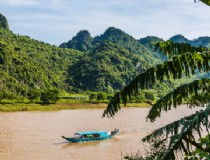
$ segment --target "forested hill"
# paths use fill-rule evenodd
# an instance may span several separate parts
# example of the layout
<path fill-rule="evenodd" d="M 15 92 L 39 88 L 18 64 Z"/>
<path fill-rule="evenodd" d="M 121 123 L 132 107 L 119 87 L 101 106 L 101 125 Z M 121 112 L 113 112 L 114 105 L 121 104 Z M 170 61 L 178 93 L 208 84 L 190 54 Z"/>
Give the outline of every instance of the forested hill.
<path fill-rule="evenodd" d="M 120 89 L 131 81 L 137 74 L 158 63 L 162 63 L 159 53 L 154 53 L 147 45 L 163 39 L 148 37 L 143 40 L 136 40 L 133 37 L 122 31 L 113 27 L 108 28 L 103 34 L 93 38 L 88 31 L 84 30 L 79 32 L 75 37 L 67 43 L 64 43 L 59 47 L 36 40 L 32 39 L 28 36 L 23 36 L 16 34 L 9 30 L 9 26 L 6 17 L 0 14 L 0 87 L 0 100 L 6 96 L 10 98 L 14 97 L 18 99 L 23 98 L 29 98 L 34 93 L 39 93 L 45 90 L 52 89 L 57 89 L 61 91 L 74 92 L 89 90 L 94 91 L 104 91 L 112 93 L 115 89 Z"/>
<path fill-rule="evenodd" d="M 28 36 L 23 36 L 16 34 L 9 30 L 9 26 L 6 17 L 0 14 L 0 72 L 1 76 L 0 81 L 0 99 L 6 96 L 10 98 L 14 97 L 18 99 L 26 97 L 26 98 L 30 97 L 31 93 L 35 93 L 50 89 L 57 89 L 61 91 L 73 92 L 89 90 L 96 91 L 108 91 L 112 92 L 117 89 L 120 89 L 132 80 L 137 73 L 144 70 L 150 66 L 161 62 L 154 53 L 151 53 L 147 48 L 140 44 L 133 38 L 119 29 L 109 28 L 103 35 L 93 38 L 90 35 L 88 31 L 80 31 L 70 44 L 72 49 L 66 48 L 64 43 L 62 48 L 32 39 Z"/>
<path fill-rule="evenodd" d="M 85 30 L 78 32 L 76 36 L 66 43 L 63 43 L 59 46 L 62 48 L 71 48 L 87 52 L 87 55 L 69 67 L 69 79 L 68 81 L 71 86 L 85 90 L 89 90 L 104 91 L 111 90 L 120 89 L 127 84 L 136 76 L 138 72 L 141 72 L 154 65 L 163 62 L 158 53 L 152 52 L 148 48 L 141 44 L 135 39 L 131 36 L 119 29 L 112 27 L 110 27 L 101 35 L 93 38 L 88 31 Z"/>
<path fill-rule="evenodd" d="M 85 54 L 82 52 L 70 49 L 64 49 L 54 46 L 45 43 L 40 41 L 34 40 L 27 36 L 22 36 L 14 34 L 13 32 L 9 30 L 8 25 L 6 19 L 3 15 L 0 15 L 1 24 L 0 27 L 0 85 L 0 100 L 6 96 L 11 97 L 25 97 L 29 96 L 32 92 L 35 93 L 40 92 L 44 90 L 51 89 L 68 90 L 69 86 L 64 82 L 68 77 L 67 71 L 70 64 L 81 58 Z"/>
<path fill-rule="evenodd" d="M 160 58 L 158 53 L 155 53 L 148 50 L 145 46 L 141 44 L 134 38 L 121 30 L 114 27 L 109 27 L 104 33 L 99 36 L 97 36 L 93 38 L 88 31 L 85 30 L 78 32 L 76 36 L 66 43 L 63 43 L 59 46 L 62 48 L 71 48 L 76 49 L 82 51 L 90 51 L 95 47 L 107 41 L 109 41 L 121 47 L 134 54 L 137 54 L 142 57 L 141 63 L 144 63 L 143 68 L 145 68 L 151 65 L 153 65 L 161 62 Z"/>
<path fill-rule="evenodd" d="M 124 48 L 120 47 L 120 46 L 109 41 L 110 42 L 104 42 L 99 45 L 93 49 L 90 53 L 69 67 L 69 74 L 72 79 L 69 81 L 70 85 L 84 90 L 88 90 L 103 91 L 111 93 L 116 89 L 121 89 L 127 84 L 137 75 L 138 71 L 138 63 L 142 61 L 142 57 L 140 55 L 129 52 Z M 147 66 L 146 62 L 141 66 Z M 139 66 L 139 70 L 142 68 Z"/>

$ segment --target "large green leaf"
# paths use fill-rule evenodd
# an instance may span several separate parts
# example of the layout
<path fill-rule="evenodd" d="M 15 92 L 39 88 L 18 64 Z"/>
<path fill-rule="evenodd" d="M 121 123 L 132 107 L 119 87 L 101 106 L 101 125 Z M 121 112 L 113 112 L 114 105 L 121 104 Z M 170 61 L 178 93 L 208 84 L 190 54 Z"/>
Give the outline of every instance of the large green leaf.
<path fill-rule="evenodd" d="M 188 153 L 192 152 L 193 147 L 189 146 L 194 146 L 205 152 L 209 152 L 210 148 L 205 148 L 197 142 L 196 141 L 196 134 L 197 136 L 198 134 L 201 139 L 201 134 L 203 130 L 202 128 L 203 126 L 205 127 L 207 132 L 209 132 L 210 125 L 209 120 L 210 109 L 210 105 L 208 105 L 208 107 L 204 110 L 199 111 L 194 114 L 191 115 L 171 123 L 156 130 L 144 138 L 143 139 L 144 142 L 150 143 L 157 151 L 159 146 L 155 145 L 158 143 L 164 143 L 168 146 L 163 150 L 162 149 L 160 154 L 154 155 L 156 159 L 163 160 L 174 159 L 175 155 L 177 151 L 184 151 L 185 154 L 190 154 Z"/>
<path fill-rule="evenodd" d="M 207 5 L 210 6 L 210 1 L 208 0 L 197 0 L 197 1 L 201 1 Z M 196 0 L 194 1 L 196 2 Z"/>
<path fill-rule="evenodd" d="M 152 88 L 155 83 L 158 82 L 163 82 L 163 80 L 169 80 L 170 82 L 170 76 L 174 79 L 179 79 L 185 76 L 189 76 L 191 74 L 195 74 L 196 70 L 205 72 L 207 72 L 210 70 L 209 63 L 210 56 L 209 51 L 206 51 L 201 53 L 197 52 L 192 53 L 188 53 L 175 56 L 169 61 L 165 61 L 164 64 L 160 64 L 155 66 L 155 67 L 150 68 L 143 73 L 140 74 L 129 84 L 120 92 L 115 95 L 110 101 L 105 111 L 104 112 L 103 116 L 113 116 L 120 108 L 120 103 L 124 103 L 126 106 L 126 104 L 130 98 L 134 95 L 138 95 L 139 91 L 139 89 L 145 89 Z"/>
<path fill-rule="evenodd" d="M 171 109 L 171 105 L 172 106 L 175 108 L 179 105 L 185 102 L 189 102 L 187 103 L 191 105 L 201 106 L 205 106 L 206 103 L 207 105 L 210 95 L 210 79 L 203 79 L 199 80 L 196 80 L 192 82 L 189 84 L 185 84 L 175 89 L 159 100 L 153 105 L 147 117 L 148 118 L 152 121 L 153 121 L 157 118 L 156 117 L 160 116 L 161 111 L 167 111 Z"/>

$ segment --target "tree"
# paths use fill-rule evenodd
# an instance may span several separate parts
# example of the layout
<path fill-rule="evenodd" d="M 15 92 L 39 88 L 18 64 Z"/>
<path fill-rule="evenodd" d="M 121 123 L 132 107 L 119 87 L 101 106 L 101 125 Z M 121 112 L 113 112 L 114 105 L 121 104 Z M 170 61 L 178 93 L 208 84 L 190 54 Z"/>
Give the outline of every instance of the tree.
<path fill-rule="evenodd" d="M 97 95 L 97 100 L 99 101 L 108 99 L 107 98 L 107 94 L 103 92 L 99 92 Z"/>
<path fill-rule="evenodd" d="M 37 89 L 30 89 L 28 93 L 27 94 L 28 97 L 30 101 L 32 101 L 39 98 L 40 96 L 40 91 Z"/>
<path fill-rule="evenodd" d="M 197 112 L 189 116 L 176 121 L 156 130 L 152 133 L 144 138 L 143 141 L 150 143 L 153 149 L 147 155 L 146 159 L 175 159 L 176 153 L 178 151 L 183 151 L 186 155 L 192 152 L 191 146 L 197 147 L 204 152 L 210 152 L 210 148 L 205 148 L 197 142 L 195 137 L 196 133 L 201 137 L 202 125 L 209 131 L 210 125 L 208 116 L 210 113 L 210 81 L 209 77 L 204 79 L 196 80 L 188 84 L 182 85 L 158 100 L 152 107 L 147 117 L 149 119 L 153 122 L 156 118 L 160 116 L 161 112 L 170 110 L 172 106 L 176 108 L 180 104 L 186 100 L 191 105 L 202 106 L 206 106 L 206 109 Z M 170 41 L 160 42 L 156 45 L 156 49 L 166 54 L 169 58 L 169 60 L 150 68 L 144 72 L 140 74 L 120 92 L 116 94 L 110 101 L 107 108 L 104 112 L 103 116 L 114 116 L 116 112 L 120 109 L 120 104 L 121 102 L 125 104 L 130 100 L 131 96 L 135 95 L 137 96 L 141 90 L 153 88 L 154 84 L 167 81 L 171 82 L 171 79 L 179 79 L 186 76 L 190 76 L 200 72 L 209 72 L 210 68 L 209 64 L 210 56 L 210 51 L 204 47 L 192 47 L 188 44 L 184 44 L 174 43 Z"/>
<path fill-rule="evenodd" d="M 44 104 L 55 103 L 59 100 L 58 94 L 59 94 L 58 90 L 54 89 L 55 90 L 48 90 L 44 92 L 41 93 L 40 101 Z"/>
<path fill-rule="evenodd" d="M 97 98 L 97 94 L 95 93 L 91 93 L 89 96 L 89 100 L 95 100 Z"/>

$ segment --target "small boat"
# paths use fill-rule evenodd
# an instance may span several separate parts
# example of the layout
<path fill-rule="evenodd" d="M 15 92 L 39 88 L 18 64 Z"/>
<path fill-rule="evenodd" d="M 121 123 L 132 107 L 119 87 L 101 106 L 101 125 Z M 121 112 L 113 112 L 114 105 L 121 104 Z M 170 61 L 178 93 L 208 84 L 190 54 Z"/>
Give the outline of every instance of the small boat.
<path fill-rule="evenodd" d="M 61 137 L 63 138 L 70 142 L 76 143 L 81 142 L 93 141 L 102 140 L 109 139 L 116 135 L 119 131 L 119 129 L 115 129 L 115 130 L 110 132 L 104 131 L 93 131 L 79 132 L 75 133 L 75 136 L 70 138 L 63 136 Z"/>

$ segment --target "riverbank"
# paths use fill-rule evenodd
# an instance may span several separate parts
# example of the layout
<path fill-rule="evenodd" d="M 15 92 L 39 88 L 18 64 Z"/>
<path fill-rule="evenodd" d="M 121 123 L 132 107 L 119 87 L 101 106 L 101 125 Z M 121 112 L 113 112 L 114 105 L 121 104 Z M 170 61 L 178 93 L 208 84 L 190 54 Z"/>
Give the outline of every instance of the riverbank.
<path fill-rule="evenodd" d="M 25 111 L 53 111 L 64 110 L 81 109 L 104 109 L 107 107 L 107 103 L 60 103 L 45 105 L 33 103 L 25 104 L 27 103 L 15 103 L 11 104 L 0 104 L 0 112 L 8 112 Z M 126 108 L 132 107 L 141 108 L 146 108 L 150 107 L 150 105 L 146 103 L 128 103 L 126 106 L 122 105 L 121 106 L 121 107 Z"/>

